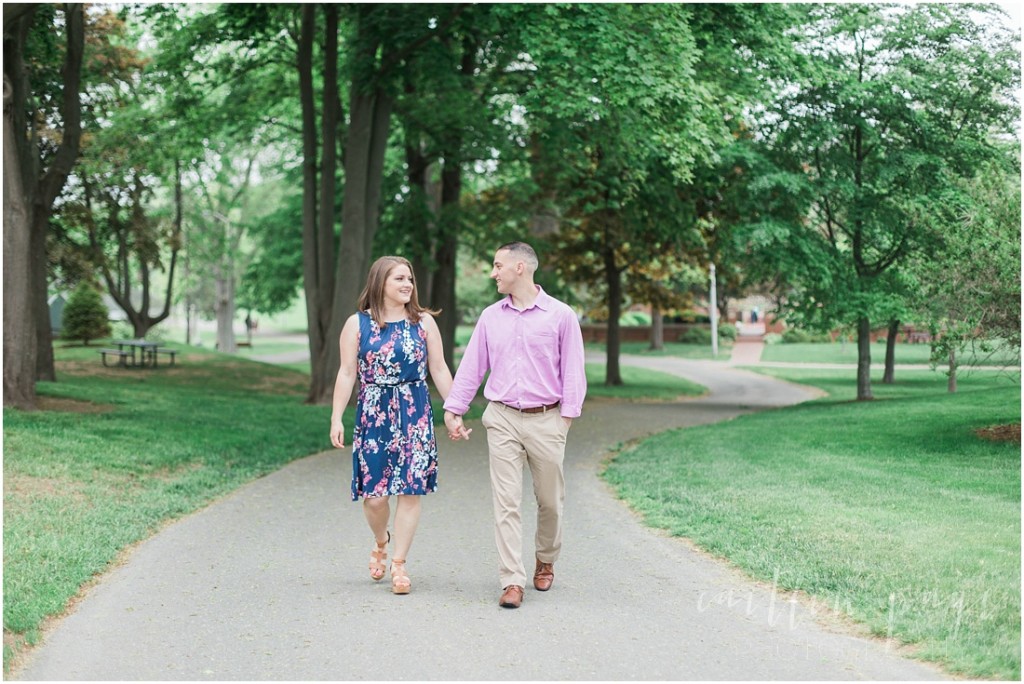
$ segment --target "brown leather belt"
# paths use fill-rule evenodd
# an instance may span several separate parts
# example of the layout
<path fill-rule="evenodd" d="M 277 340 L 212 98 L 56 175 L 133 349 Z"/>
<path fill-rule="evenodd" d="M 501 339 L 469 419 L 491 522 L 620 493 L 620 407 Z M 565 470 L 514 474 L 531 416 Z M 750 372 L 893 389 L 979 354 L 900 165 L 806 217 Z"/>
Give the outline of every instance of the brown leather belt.
<path fill-rule="evenodd" d="M 528 414 L 543 413 L 558 408 L 561 402 L 555 402 L 548 405 L 526 408 L 519 408 L 499 401 L 505 407 L 518 412 Z"/>

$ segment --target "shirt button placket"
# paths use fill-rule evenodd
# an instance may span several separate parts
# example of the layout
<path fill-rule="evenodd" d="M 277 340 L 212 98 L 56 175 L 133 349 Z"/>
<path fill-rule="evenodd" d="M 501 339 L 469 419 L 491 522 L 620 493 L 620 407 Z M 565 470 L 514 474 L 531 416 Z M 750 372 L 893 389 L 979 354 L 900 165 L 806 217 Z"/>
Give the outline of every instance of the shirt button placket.
<path fill-rule="evenodd" d="M 516 316 L 515 328 L 516 332 L 516 373 L 515 390 L 516 402 L 518 406 L 522 407 L 522 389 L 520 385 L 519 378 L 521 377 L 522 357 L 524 349 L 522 316 L 521 312 L 517 311 Z"/>

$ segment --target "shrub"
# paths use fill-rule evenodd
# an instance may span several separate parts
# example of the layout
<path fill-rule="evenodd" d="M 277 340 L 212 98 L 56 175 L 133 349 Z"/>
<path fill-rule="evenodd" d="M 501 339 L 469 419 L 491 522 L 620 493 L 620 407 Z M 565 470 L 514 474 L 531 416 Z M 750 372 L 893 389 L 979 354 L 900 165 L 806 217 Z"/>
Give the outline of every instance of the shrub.
<path fill-rule="evenodd" d="M 732 324 L 723 324 L 718 327 L 718 332 L 720 339 L 735 341 L 737 334 L 736 326 Z"/>
<path fill-rule="evenodd" d="M 784 343 L 822 343 L 831 342 L 831 338 L 829 335 L 820 333 L 813 333 L 797 328 L 788 328 L 782 333 L 781 340 Z"/>
<path fill-rule="evenodd" d="M 620 316 L 619 323 L 622 326 L 647 326 L 651 324 L 651 319 L 650 315 L 644 312 L 636 311 L 627 311 Z"/>
<path fill-rule="evenodd" d="M 763 342 L 766 344 L 779 344 L 782 340 L 782 335 L 775 333 L 766 333 L 763 337 Z"/>
<path fill-rule="evenodd" d="M 677 342 L 691 344 L 711 344 L 711 333 L 709 329 L 701 327 L 691 327 L 679 334 Z"/>
<path fill-rule="evenodd" d="M 115 339 L 130 339 L 134 338 L 134 329 L 132 325 L 126 321 L 117 321 L 112 326 L 112 334 Z"/>
<path fill-rule="evenodd" d="M 63 323 L 62 338 L 70 340 L 81 340 L 86 346 L 92 340 L 109 336 L 111 331 L 109 320 L 109 311 L 103 303 L 99 292 L 88 283 L 82 281 L 71 295 L 63 311 Z"/>

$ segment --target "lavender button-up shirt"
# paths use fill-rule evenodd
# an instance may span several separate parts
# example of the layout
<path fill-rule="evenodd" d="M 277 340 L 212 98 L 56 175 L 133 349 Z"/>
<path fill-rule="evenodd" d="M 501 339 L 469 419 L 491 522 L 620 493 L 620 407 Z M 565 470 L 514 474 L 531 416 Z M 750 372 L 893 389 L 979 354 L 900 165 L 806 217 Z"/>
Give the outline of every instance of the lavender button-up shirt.
<path fill-rule="evenodd" d="M 538 297 L 528 309 L 520 310 L 513 306 L 511 297 L 506 297 L 488 307 L 482 312 L 468 344 L 447 399 L 444 404 L 444 409 L 460 415 L 466 412 L 488 369 L 490 373 L 484 389 L 485 398 L 519 408 L 530 408 L 561 402 L 560 412 L 563 417 L 574 418 L 580 416 L 587 387 L 584 364 L 584 349 L 581 329 L 574 311 L 565 304 L 548 295 L 537 285 Z"/>

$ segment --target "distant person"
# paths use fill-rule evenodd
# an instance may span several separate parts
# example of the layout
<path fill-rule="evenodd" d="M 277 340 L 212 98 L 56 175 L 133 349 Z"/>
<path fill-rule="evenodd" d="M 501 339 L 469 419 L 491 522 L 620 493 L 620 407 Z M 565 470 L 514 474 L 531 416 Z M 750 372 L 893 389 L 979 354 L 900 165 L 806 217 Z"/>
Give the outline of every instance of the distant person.
<path fill-rule="evenodd" d="M 359 385 L 352 444 L 352 501 L 363 499 L 363 511 L 375 539 L 369 562 L 370 577 L 377 582 L 384 577 L 387 547 L 392 538 L 389 528 L 391 495 L 397 497 L 394 525 L 394 555 L 389 569 L 394 594 L 409 594 L 412 585 L 405 565 L 420 518 L 422 495 L 436 491 L 438 458 L 426 376 L 428 371 L 442 399 L 448 396 L 453 379 L 444 359 L 441 336 L 432 311 L 419 305 L 411 264 L 404 257 L 386 256 L 373 262 L 366 283 L 357 303 L 358 312 L 347 319 L 340 335 L 340 366 L 334 390 L 330 435 L 332 444 L 339 449 L 345 447 L 342 417 L 358 374 Z"/>
<path fill-rule="evenodd" d="M 755 306 L 751 312 L 751 323 L 757 323 L 759 319 L 759 308 Z"/>
<path fill-rule="evenodd" d="M 490 401 L 480 421 L 487 431 L 496 538 L 500 564 L 499 575 L 503 591 L 498 604 L 506 608 L 518 608 L 522 603 L 527 576 L 522 556 L 522 530 L 521 509 L 524 464 L 530 466 L 538 508 L 533 583 L 538 592 L 550 590 L 554 580 L 554 565 L 560 554 L 562 539 L 562 515 L 565 492 L 563 465 L 567 435 L 573 419 L 580 415 L 587 388 L 582 331 L 573 309 L 545 293 L 533 280 L 539 264 L 535 250 L 524 242 L 511 242 L 500 247 L 495 254 L 491 275 L 504 298 L 484 309 L 473 332 L 443 408 L 450 439 L 468 439 L 471 432 L 462 420 L 486 373 L 490 371 L 483 395 Z"/>

